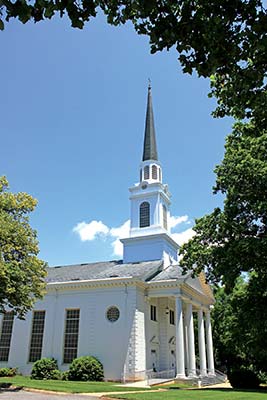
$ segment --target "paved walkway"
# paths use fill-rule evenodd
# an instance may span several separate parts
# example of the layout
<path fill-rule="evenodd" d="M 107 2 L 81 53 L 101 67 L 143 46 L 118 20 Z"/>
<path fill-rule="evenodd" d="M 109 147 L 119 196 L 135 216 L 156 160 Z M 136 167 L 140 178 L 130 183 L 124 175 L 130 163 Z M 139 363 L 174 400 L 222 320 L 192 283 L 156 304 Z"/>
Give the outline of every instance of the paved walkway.
<path fill-rule="evenodd" d="M 98 400 L 102 397 L 108 397 L 109 395 L 113 395 L 125 393 L 125 394 L 130 393 L 140 393 L 147 392 L 147 390 L 130 391 L 128 390 L 116 392 L 87 393 L 73 394 L 63 393 L 58 393 L 46 391 L 31 389 L 26 390 L 8 389 L 0 390 L 0 400 L 45 400 L 61 400 L 64 396 L 64 400 Z M 154 390 L 149 390 L 149 392 L 154 392 L 165 391 L 165 389 L 158 389 Z"/>
<path fill-rule="evenodd" d="M 0 400 L 64 400 L 85 400 L 86 398 L 85 396 L 76 394 L 58 394 L 44 393 L 36 392 L 21 390 L 0 390 Z M 93 395 L 87 397 L 88 400 L 99 400 L 99 398 Z"/>
<path fill-rule="evenodd" d="M 217 388 L 219 389 L 220 388 L 227 388 L 231 389 L 232 387 L 229 382 L 224 382 L 226 383 L 221 383 L 213 385 L 205 386 L 206 387 L 201 387 L 201 389 Z"/>

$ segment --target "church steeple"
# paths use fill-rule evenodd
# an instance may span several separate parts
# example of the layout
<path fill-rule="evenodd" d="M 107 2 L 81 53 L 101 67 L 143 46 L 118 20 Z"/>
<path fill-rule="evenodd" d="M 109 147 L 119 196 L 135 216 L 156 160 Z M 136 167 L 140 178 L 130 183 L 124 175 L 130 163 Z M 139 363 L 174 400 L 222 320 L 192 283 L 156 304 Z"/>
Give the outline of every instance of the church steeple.
<path fill-rule="evenodd" d="M 152 103 L 151 86 L 149 82 L 148 91 L 143 156 L 140 166 L 140 181 L 128 190 L 130 190 L 131 212 L 129 237 L 121 240 L 123 244 L 124 252 L 123 258 L 124 262 L 146 261 L 151 260 L 162 259 L 165 267 L 169 265 L 173 262 L 177 262 L 178 252 L 178 245 L 171 237 L 169 220 L 170 218 L 170 195 L 167 185 L 162 183 L 162 171 L 160 163 L 158 159 Z"/>
<path fill-rule="evenodd" d="M 158 161 L 158 157 L 156 140 L 154 120 L 152 102 L 151 85 L 149 80 L 148 90 L 147 103 L 144 140 L 143 147 L 143 155 L 140 167 L 140 182 L 147 181 L 145 182 L 151 183 L 157 181 L 162 183 L 162 174 L 160 162 Z"/>
<path fill-rule="evenodd" d="M 142 161 L 150 160 L 154 160 L 157 161 L 158 159 L 156 140 L 155 131 L 154 121 L 153 110 L 152 102 L 151 85 L 150 80 L 149 83 L 148 87 L 147 108 L 146 115 L 145 134 L 144 139 L 143 156 Z"/>

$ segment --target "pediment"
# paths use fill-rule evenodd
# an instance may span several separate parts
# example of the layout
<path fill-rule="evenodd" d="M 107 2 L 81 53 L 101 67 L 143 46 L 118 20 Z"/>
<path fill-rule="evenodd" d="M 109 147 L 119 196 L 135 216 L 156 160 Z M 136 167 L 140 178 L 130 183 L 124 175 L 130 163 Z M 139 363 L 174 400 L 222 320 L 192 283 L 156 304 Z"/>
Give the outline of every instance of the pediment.
<path fill-rule="evenodd" d="M 214 300 L 213 292 L 209 284 L 207 283 L 206 282 L 206 277 L 204 272 L 201 272 L 199 275 L 193 278 L 192 276 L 188 276 L 185 280 L 184 282 L 188 285 L 193 289 L 197 291 L 201 294 L 207 297 L 212 300 L 213 303 L 215 299 Z"/>
<path fill-rule="evenodd" d="M 150 343 L 153 344 L 159 345 L 160 343 L 159 339 L 157 335 L 156 335 L 152 336 L 152 338 L 150 339 Z"/>

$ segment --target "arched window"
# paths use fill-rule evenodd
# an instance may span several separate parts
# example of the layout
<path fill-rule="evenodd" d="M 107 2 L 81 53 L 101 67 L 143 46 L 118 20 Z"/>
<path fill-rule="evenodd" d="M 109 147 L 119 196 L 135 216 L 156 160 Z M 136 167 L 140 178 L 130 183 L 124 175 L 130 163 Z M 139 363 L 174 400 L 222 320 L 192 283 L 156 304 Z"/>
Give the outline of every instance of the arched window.
<path fill-rule="evenodd" d="M 140 169 L 140 182 L 142 182 L 142 169 Z"/>
<path fill-rule="evenodd" d="M 147 202 L 142 202 L 140 206 L 140 228 L 150 226 L 150 204 Z"/>
<path fill-rule="evenodd" d="M 161 182 L 162 181 L 162 177 L 161 168 L 159 168 L 159 181 Z"/>
<path fill-rule="evenodd" d="M 149 179 L 149 166 L 148 165 L 144 167 L 144 179 Z"/>
<path fill-rule="evenodd" d="M 163 226 L 166 230 L 168 229 L 167 214 L 167 209 L 165 205 L 163 205 Z"/>
<path fill-rule="evenodd" d="M 156 165 L 152 165 L 152 179 L 158 180 L 157 179 L 158 177 L 157 174 L 158 176 L 157 171 L 157 166 Z"/>

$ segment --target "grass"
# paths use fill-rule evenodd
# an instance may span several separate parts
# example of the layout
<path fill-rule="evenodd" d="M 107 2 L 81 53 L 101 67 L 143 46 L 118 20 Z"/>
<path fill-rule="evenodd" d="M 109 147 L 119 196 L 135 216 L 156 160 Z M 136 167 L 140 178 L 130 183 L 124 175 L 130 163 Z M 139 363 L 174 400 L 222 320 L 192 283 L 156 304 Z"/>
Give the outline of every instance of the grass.
<path fill-rule="evenodd" d="M 173 390 L 169 390 L 164 392 L 153 393 L 151 392 L 145 393 L 121 394 L 112 395 L 108 396 L 119 399 L 146 400 L 266 400 L 266 391 L 262 390 L 256 391 L 243 390 L 223 389 L 209 389 L 187 390 Z"/>
<path fill-rule="evenodd" d="M 138 390 L 144 390 L 139 388 L 131 388 L 127 387 L 115 386 L 119 383 L 103 382 L 83 382 L 67 381 L 45 380 L 34 380 L 29 377 L 25 376 L 16 376 L 14 377 L 4 377 L 0 378 L 0 384 L 5 383 L 11 384 L 14 386 L 18 386 L 28 388 L 40 389 L 53 391 L 73 393 L 83 393 L 110 392 L 114 392 Z"/>

